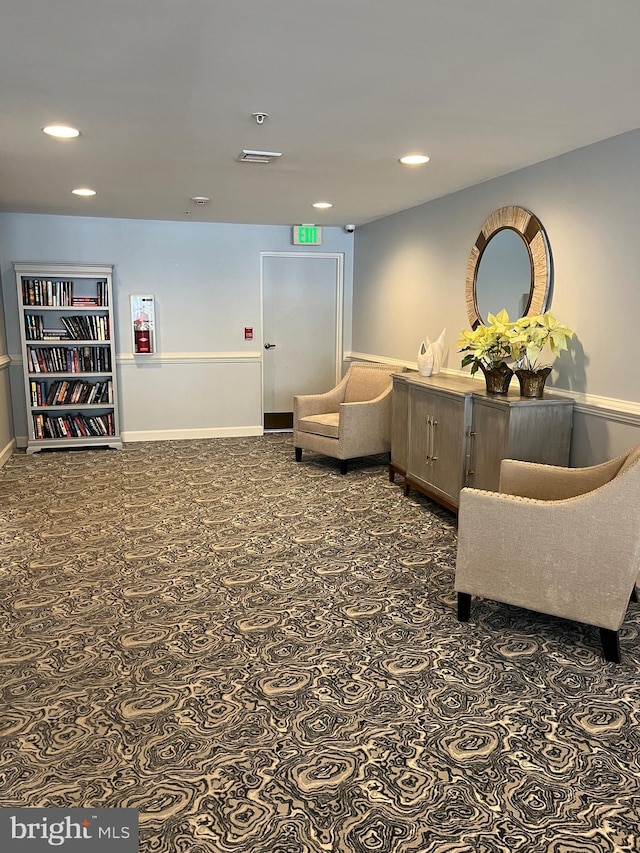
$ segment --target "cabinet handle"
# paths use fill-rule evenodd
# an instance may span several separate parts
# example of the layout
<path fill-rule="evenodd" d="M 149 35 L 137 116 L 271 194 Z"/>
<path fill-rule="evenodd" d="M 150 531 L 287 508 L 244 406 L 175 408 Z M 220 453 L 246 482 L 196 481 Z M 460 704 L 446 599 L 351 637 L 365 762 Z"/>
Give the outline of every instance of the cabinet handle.
<path fill-rule="evenodd" d="M 469 440 L 467 447 L 467 460 L 472 463 L 473 451 L 473 442 L 476 436 L 476 432 L 473 430 L 467 430 L 467 436 Z M 468 468 L 465 473 L 465 485 L 469 485 L 469 480 L 475 476 L 475 472 L 472 468 Z"/>
<path fill-rule="evenodd" d="M 429 462 L 431 461 L 430 449 L 431 445 L 431 417 L 429 416 L 425 418 L 425 422 L 427 426 L 426 439 L 426 461 Z"/>
<path fill-rule="evenodd" d="M 438 424 L 437 420 L 434 417 L 432 420 L 431 443 L 431 462 L 437 461 L 438 457 L 435 455 L 436 435 L 436 428 Z"/>

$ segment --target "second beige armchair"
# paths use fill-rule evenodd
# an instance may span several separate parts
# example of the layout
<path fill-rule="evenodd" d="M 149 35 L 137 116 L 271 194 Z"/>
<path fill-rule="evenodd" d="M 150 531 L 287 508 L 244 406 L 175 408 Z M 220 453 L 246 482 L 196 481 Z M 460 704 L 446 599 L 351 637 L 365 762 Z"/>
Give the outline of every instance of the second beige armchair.
<path fill-rule="evenodd" d="M 640 566 L 640 445 L 625 454 L 600 465 L 584 468 L 564 468 L 504 459 L 501 466 L 499 493 L 463 488 L 460 498 L 455 586 L 458 598 L 458 619 L 468 621 L 472 595 L 599 627 L 605 660 L 620 661 L 619 632 L 631 598 L 637 600 L 636 584 Z"/>
<path fill-rule="evenodd" d="M 353 363 L 337 386 L 326 393 L 295 396 L 293 434 L 296 460 L 301 462 L 303 449 L 339 459 L 341 474 L 347 473 L 349 459 L 390 452 L 392 373 L 402 372 L 405 368 L 399 365 L 371 363 Z"/>

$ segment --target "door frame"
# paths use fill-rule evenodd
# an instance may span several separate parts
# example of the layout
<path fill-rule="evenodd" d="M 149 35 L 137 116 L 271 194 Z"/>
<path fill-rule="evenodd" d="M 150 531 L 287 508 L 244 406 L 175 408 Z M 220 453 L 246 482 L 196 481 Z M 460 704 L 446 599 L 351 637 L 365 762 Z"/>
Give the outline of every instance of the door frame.
<path fill-rule="evenodd" d="M 315 252 L 301 251 L 297 252 L 285 251 L 260 251 L 260 338 L 261 406 L 262 418 L 264 423 L 264 262 L 266 258 L 313 258 L 336 259 L 336 277 L 335 281 L 336 295 L 336 332 L 335 339 L 336 343 L 335 356 L 335 385 L 342 379 L 342 367 L 344 359 L 343 344 L 344 286 L 344 253 L 336 252 Z"/>

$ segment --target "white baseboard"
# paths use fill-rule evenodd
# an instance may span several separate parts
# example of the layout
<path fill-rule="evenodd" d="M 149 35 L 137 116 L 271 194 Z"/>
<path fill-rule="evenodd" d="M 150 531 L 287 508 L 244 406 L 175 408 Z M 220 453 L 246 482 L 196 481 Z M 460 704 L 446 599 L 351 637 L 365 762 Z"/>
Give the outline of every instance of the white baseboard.
<path fill-rule="evenodd" d="M 4 465 L 16 448 L 17 444 L 16 440 L 12 439 L 0 452 L 0 467 L 4 466 Z"/>
<path fill-rule="evenodd" d="M 262 436 L 264 431 L 262 425 L 244 426 L 211 428 L 139 431 L 122 431 L 122 441 L 131 443 L 138 442 L 164 441 L 171 440 L 186 440 L 231 437 Z"/>
<path fill-rule="evenodd" d="M 128 443 L 179 440 L 186 440 L 229 437 L 262 436 L 264 431 L 262 426 L 246 426 L 215 428 L 159 430 L 124 431 L 120 434 L 123 442 Z M 16 443 L 19 448 L 26 448 L 28 442 L 26 437 L 17 437 Z"/>

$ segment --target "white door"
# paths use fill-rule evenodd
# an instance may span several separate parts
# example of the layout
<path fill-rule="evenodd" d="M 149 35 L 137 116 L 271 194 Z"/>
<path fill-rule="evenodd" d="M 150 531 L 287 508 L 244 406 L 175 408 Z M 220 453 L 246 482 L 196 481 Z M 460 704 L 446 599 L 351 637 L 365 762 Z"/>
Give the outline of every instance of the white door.
<path fill-rule="evenodd" d="M 340 377 L 342 354 L 342 298 L 343 256 L 336 254 L 295 253 L 266 254 L 262 256 L 263 343 L 263 402 L 265 429 L 285 429 L 292 427 L 293 395 L 324 392 L 334 387 Z"/>

